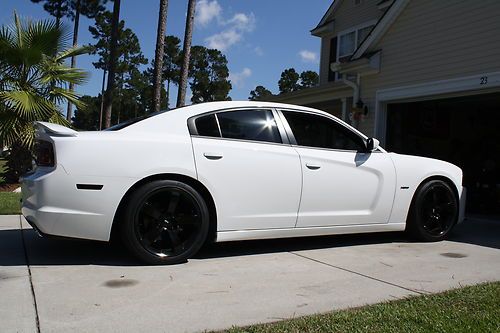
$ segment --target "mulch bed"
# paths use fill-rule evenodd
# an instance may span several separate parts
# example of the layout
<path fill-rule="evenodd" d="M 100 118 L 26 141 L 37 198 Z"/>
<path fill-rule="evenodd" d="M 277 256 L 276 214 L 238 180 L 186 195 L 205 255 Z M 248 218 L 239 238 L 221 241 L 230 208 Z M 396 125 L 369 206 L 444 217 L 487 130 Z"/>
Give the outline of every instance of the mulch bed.
<path fill-rule="evenodd" d="M 7 184 L 3 183 L 5 184 L 0 184 L 0 192 L 11 192 L 18 188 L 21 185 L 17 183 L 9 184 Z"/>

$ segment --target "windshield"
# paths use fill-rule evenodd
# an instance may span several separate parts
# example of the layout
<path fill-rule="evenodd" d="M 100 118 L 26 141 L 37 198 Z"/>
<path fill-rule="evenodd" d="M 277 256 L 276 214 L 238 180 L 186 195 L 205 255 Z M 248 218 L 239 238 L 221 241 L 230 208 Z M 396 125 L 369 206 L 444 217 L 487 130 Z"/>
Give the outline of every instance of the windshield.
<path fill-rule="evenodd" d="M 158 112 L 152 113 L 146 115 L 131 119 L 121 123 L 117 124 L 106 129 L 103 130 L 105 131 L 116 131 L 124 128 L 141 121 L 148 118 L 164 113 L 170 111 L 174 110 L 175 109 L 171 109 L 169 110 L 163 110 Z"/>

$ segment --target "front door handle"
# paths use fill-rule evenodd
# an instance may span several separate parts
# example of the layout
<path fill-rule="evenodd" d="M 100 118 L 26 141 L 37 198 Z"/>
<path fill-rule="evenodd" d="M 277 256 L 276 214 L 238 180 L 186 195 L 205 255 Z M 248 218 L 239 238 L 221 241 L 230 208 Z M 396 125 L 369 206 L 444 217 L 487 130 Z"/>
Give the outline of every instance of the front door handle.
<path fill-rule="evenodd" d="M 321 168 L 321 166 L 308 163 L 306 163 L 306 167 L 312 170 L 317 170 Z"/>
<path fill-rule="evenodd" d="M 217 160 L 222 159 L 223 155 L 219 153 L 205 153 L 203 154 L 207 159 L 212 160 Z"/>

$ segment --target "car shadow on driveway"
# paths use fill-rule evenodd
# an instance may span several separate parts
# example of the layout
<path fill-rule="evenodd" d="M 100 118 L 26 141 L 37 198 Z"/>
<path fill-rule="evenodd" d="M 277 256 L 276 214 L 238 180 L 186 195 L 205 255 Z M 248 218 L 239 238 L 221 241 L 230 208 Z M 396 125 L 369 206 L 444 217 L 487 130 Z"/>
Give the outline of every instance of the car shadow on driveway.
<path fill-rule="evenodd" d="M 38 266 L 61 265 L 92 265 L 115 266 L 139 266 L 143 265 L 132 257 L 120 244 L 113 244 L 102 242 L 48 238 L 41 238 L 32 229 L 24 229 L 22 232 L 29 262 L 30 265 Z M 198 259 L 217 258 L 254 255 L 269 253 L 291 252 L 295 251 L 347 247 L 362 245 L 412 242 L 401 232 L 393 233 L 380 233 L 310 237 L 266 240 L 243 241 L 211 244 L 204 246 L 194 258 Z M 469 219 L 456 227 L 450 237 L 450 241 L 473 244 L 475 245 L 500 249 L 500 221 L 483 219 Z M 0 266 L 18 266 L 26 264 L 25 256 L 19 254 L 19 246 L 7 246 L 14 242 L 21 242 L 20 230 L 14 229 L 8 230 L 0 230 L 0 242 L 2 250 L 0 254 Z"/>

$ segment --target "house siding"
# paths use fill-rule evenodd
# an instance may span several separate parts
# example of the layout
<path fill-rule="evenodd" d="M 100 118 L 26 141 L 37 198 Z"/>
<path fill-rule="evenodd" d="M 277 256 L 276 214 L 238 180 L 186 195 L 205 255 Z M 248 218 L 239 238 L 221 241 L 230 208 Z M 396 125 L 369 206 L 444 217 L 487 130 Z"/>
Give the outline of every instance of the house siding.
<path fill-rule="evenodd" d="M 361 78 L 361 97 L 372 111 L 360 125 L 360 129 L 369 135 L 374 133 L 375 97 L 377 90 L 461 77 L 470 75 L 500 71 L 500 0 L 483 0 L 479 1 L 467 0 L 412 0 L 378 43 L 371 47 L 371 50 L 382 50 L 382 64 L 381 73 Z"/>
<path fill-rule="evenodd" d="M 361 0 L 361 4 L 357 5 L 354 4 L 354 0 L 340 0 L 342 2 L 334 13 L 333 17 L 329 17 L 328 20 L 334 19 L 334 31 L 331 33 L 322 37 L 321 44 L 320 80 L 320 85 L 328 82 L 330 43 L 331 38 L 335 37 L 340 32 L 365 23 L 370 21 L 377 20 L 381 17 L 385 9 L 381 10 L 376 6 L 381 0 Z"/>
<path fill-rule="evenodd" d="M 372 20 L 378 20 L 384 12 L 378 8 L 377 4 L 381 0 L 361 0 L 361 4 L 355 5 L 354 0 L 343 0 L 342 4 L 340 4 L 334 15 L 335 19 L 335 33 L 337 33 Z"/>

